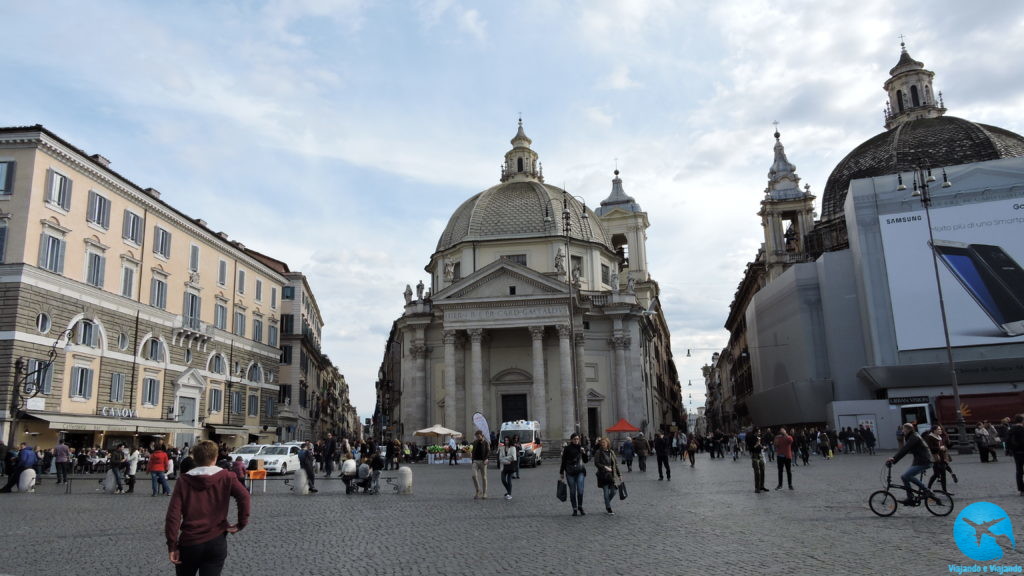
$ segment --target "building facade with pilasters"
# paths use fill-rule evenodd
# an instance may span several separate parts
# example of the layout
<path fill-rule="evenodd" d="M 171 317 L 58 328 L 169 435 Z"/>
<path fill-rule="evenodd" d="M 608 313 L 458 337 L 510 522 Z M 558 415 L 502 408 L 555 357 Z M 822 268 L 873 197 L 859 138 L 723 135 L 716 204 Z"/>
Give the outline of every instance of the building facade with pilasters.
<path fill-rule="evenodd" d="M 382 375 L 381 382 L 397 406 L 390 406 L 392 433 L 409 440 L 415 431 L 438 423 L 469 435 L 474 431 L 473 414 L 480 411 L 492 424 L 519 419 L 540 421 L 543 438 L 566 438 L 576 430 L 592 438 L 622 418 L 647 431 L 684 425 L 685 420 L 657 283 L 649 275 L 646 260 L 647 215 L 624 191 L 617 171 L 609 195 L 596 211 L 560 188 L 545 184 L 539 158 L 520 124 L 503 164 L 500 183 L 470 198 L 454 211 L 426 268 L 431 286 L 406 287 L 404 312 L 397 321 L 388 349 L 401 348 L 397 383 Z"/>

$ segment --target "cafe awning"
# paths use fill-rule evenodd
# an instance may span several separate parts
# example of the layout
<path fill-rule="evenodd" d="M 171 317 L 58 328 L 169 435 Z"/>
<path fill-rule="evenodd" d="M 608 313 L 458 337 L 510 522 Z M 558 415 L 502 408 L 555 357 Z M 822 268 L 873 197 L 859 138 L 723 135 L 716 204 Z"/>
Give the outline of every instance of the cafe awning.
<path fill-rule="evenodd" d="M 221 435 L 240 437 L 246 439 L 250 433 L 247 428 L 216 425 L 209 425 L 208 427 L 213 429 L 214 433 Z"/>
<path fill-rule="evenodd" d="M 189 431 L 194 429 L 184 423 L 173 421 L 116 418 L 86 415 L 48 414 L 28 412 L 28 416 L 48 422 L 48 427 L 53 430 L 68 431 L 125 432 L 165 434 L 176 431 Z"/>

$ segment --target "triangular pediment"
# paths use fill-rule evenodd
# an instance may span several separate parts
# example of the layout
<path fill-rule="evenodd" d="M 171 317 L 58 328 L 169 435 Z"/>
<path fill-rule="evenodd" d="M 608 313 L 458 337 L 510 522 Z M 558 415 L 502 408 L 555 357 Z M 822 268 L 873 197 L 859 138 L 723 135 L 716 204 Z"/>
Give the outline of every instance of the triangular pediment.
<path fill-rule="evenodd" d="M 206 387 L 206 380 L 197 369 L 191 368 L 183 372 L 179 378 L 175 382 L 175 393 L 177 394 L 185 390 L 190 390 L 197 393 L 201 393 Z"/>
<path fill-rule="evenodd" d="M 433 296 L 433 301 L 435 305 L 467 300 L 504 298 L 525 299 L 568 295 L 568 285 L 529 268 L 506 260 L 498 260 L 447 287 Z M 515 294 L 510 294 L 510 287 L 515 287 Z"/>

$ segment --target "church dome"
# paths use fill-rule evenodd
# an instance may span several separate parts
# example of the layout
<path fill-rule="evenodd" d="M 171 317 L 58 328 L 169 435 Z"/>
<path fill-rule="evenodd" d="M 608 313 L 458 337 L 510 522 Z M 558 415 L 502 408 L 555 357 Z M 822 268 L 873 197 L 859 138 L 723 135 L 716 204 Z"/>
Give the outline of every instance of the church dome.
<path fill-rule="evenodd" d="M 862 143 L 839 162 L 828 178 L 822 199 L 822 221 L 828 221 L 843 215 L 845 199 L 850 182 L 855 179 L 912 171 L 916 168 L 936 168 L 1010 157 L 1024 156 L 1024 137 L 1004 129 L 949 116 L 908 120 Z"/>
<path fill-rule="evenodd" d="M 559 237 L 563 235 L 563 211 L 567 208 L 570 215 L 570 236 L 575 239 L 599 244 L 612 249 L 594 212 L 560 188 L 543 183 L 543 171 L 536 153 L 530 147 L 531 141 L 525 134 L 520 120 L 516 136 L 511 141 L 513 148 L 506 153 L 501 174 L 501 183 L 475 195 L 459 206 L 451 217 L 438 242 L 436 252 L 442 252 L 462 242 L 541 237 Z"/>
<path fill-rule="evenodd" d="M 567 203 L 571 219 L 570 236 L 574 239 L 598 243 L 612 249 L 594 212 L 570 195 L 565 194 L 562 189 L 534 180 L 512 180 L 490 188 L 473 196 L 456 209 L 440 237 L 436 251 L 441 252 L 463 242 L 539 237 L 562 236 L 562 224 L 563 202 Z"/>

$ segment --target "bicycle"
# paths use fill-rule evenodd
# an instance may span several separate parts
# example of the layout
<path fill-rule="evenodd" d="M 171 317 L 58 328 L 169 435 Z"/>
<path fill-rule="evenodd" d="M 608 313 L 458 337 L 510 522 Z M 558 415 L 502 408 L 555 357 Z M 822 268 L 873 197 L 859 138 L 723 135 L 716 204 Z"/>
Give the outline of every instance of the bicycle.
<path fill-rule="evenodd" d="M 894 484 L 892 480 L 892 464 L 884 463 L 882 473 L 884 489 L 873 492 L 869 497 L 869 507 L 877 516 L 888 517 L 895 513 L 900 503 L 905 503 L 897 498 L 890 490 L 895 489 L 904 490 L 902 483 Z M 918 506 L 923 502 L 927 510 L 935 516 L 947 516 L 954 510 L 954 504 L 952 497 L 944 491 L 932 491 L 931 496 L 915 484 L 911 484 L 910 506 Z"/>

